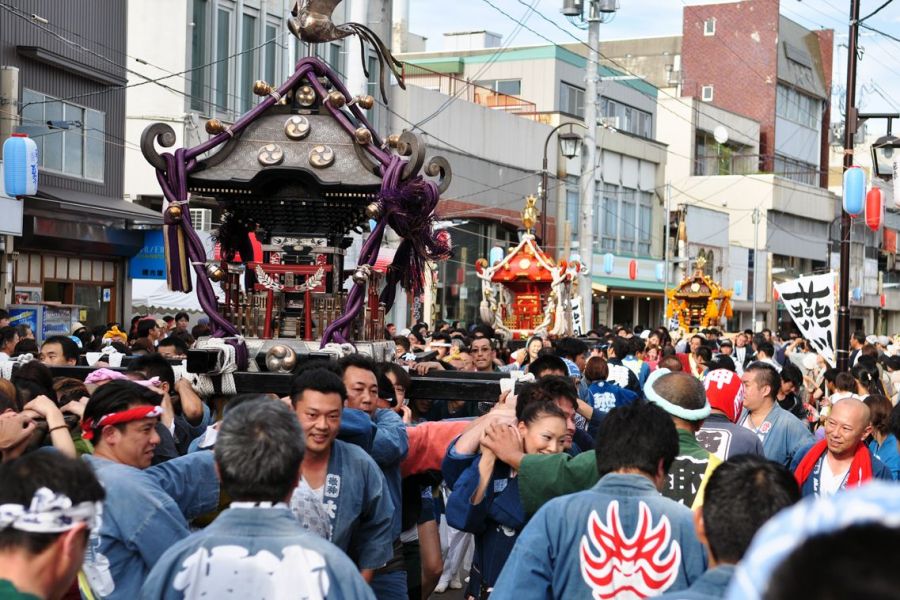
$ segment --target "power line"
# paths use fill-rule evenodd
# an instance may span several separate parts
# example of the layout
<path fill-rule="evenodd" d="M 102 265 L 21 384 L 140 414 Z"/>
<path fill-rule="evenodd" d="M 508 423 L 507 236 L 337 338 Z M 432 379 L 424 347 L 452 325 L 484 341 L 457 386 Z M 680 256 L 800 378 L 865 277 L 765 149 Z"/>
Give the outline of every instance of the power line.
<path fill-rule="evenodd" d="M 886 0 L 885 2 L 873 11 L 859 20 L 860 24 L 870 18 L 877 14 L 886 7 L 894 1 L 892 0 Z"/>

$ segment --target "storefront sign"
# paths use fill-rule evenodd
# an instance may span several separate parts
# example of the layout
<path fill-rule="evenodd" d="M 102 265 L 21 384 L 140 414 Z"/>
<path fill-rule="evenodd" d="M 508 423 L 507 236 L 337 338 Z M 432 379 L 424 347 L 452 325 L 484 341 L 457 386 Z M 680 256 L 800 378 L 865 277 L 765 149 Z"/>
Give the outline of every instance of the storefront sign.
<path fill-rule="evenodd" d="M 149 230 L 144 232 L 144 244 L 140 251 L 130 261 L 129 271 L 131 279 L 166 279 L 165 251 L 162 230 Z"/>
<path fill-rule="evenodd" d="M 23 232 L 23 202 L 9 196 L 0 188 L 0 216 L 0 234 L 6 235 L 21 236 Z M 3 177 L 3 164 L 0 160 L 0 181 Z"/>

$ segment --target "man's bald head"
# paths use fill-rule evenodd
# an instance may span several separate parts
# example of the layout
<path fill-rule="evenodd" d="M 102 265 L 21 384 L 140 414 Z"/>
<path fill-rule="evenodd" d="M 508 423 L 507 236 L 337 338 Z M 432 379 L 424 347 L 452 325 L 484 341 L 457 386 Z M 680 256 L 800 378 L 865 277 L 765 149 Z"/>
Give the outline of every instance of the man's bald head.
<path fill-rule="evenodd" d="M 701 409 L 706 406 L 706 396 L 703 384 L 697 379 L 685 373 L 667 373 L 656 380 L 653 385 L 653 390 L 663 398 L 671 403 L 688 410 L 694 410 Z"/>
<path fill-rule="evenodd" d="M 870 424 L 870 411 L 867 405 L 862 401 L 856 398 L 845 398 L 836 403 L 832 406 L 831 415 L 843 423 L 852 424 L 860 429 L 864 428 Z"/>
<path fill-rule="evenodd" d="M 861 401 L 855 398 L 846 398 L 833 405 L 831 412 L 825 422 L 825 437 L 829 453 L 838 459 L 850 458 L 855 452 L 857 448 L 871 432 L 869 408 Z"/>

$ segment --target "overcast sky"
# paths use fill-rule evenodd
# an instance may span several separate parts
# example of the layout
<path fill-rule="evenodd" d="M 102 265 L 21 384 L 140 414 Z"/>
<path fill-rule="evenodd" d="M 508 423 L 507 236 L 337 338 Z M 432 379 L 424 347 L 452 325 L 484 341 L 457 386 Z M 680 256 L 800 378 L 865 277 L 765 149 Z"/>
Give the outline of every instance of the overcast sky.
<path fill-rule="evenodd" d="M 410 31 L 428 38 L 427 49 L 433 51 L 442 50 L 443 34 L 447 32 L 486 29 L 502 35 L 504 46 L 512 39 L 512 46 L 548 43 L 541 35 L 557 43 L 570 43 L 576 40 L 543 19 L 543 15 L 581 40 L 586 41 L 587 33 L 571 25 L 560 12 L 561 0 L 410 0 Z M 858 68 L 857 96 L 859 109 L 866 112 L 900 112 L 900 42 L 861 29 L 860 45 L 864 54 Z M 611 23 L 601 25 L 601 40 L 680 34 L 682 29 L 682 9 L 684 5 L 713 4 L 722 0 L 620 0 L 620 8 Z M 848 38 L 849 0 L 782 0 L 781 14 L 810 29 L 829 28 L 835 30 L 835 47 L 833 103 L 842 99 L 846 82 L 847 51 L 845 46 Z M 865 23 L 900 39 L 900 1 L 889 5 Z M 885 0 L 862 0 L 861 16 L 865 16 L 883 4 Z M 522 27 L 490 5 L 491 3 L 523 22 L 537 34 Z M 842 120 L 843 110 L 833 105 L 832 120 Z M 870 131 L 881 130 L 883 126 L 870 127 Z"/>

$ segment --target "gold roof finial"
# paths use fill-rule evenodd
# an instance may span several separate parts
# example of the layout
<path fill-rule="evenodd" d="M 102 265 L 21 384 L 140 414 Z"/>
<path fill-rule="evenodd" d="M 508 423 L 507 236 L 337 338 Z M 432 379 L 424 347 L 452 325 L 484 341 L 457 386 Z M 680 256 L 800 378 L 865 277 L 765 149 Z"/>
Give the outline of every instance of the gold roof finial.
<path fill-rule="evenodd" d="M 533 195 L 528 195 L 525 200 L 525 207 L 522 213 L 522 222 L 526 230 L 531 234 L 533 227 L 537 221 L 539 213 L 536 207 L 537 198 Z"/>
<path fill-rule="evenodd" d="M 697 270 L 701 272 L 702 272 L 707 262 L 706 258 L 702 256 L 701 256 L 696 259 L 695 265 Z"/>

